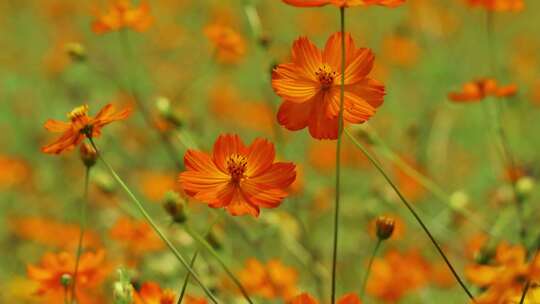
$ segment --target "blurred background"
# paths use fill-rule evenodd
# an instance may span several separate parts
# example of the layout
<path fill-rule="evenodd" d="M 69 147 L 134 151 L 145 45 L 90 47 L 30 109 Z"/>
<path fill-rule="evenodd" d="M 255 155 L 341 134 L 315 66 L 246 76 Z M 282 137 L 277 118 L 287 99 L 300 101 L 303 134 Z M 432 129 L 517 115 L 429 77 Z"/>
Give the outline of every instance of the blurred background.
<path fill-rule="evenodd" d="M 187 257 L 197 248 L 182 226 L 174 223 L 162 205 L 178 189 L 177 178 L 183 167 L 183 154 L 189 147 L 209 151 L 219 133 L 238 133 L 247 144 L 259 136 L 274 141 L 279 159 L 296 162 L 299 174 L 290 195 L 278 209 L 262 211 L 259 218 L 223 216 L 212 229 L 212 241 L 225 261 L 241 278 L 259 273 L 248 267 L 264 267 L 270 261 L 280 264 L 277 282 L 271 280 L 270 291 L 255 286 L 249 289 L 258 303 L 280 303 L 303 290 L 322 300 L 329 297 L 332 233 L 335 142 L 313 140 L 306 131 L 290 132 L 279 125 L 275 118 L 281 100 L 274 93 L 269 82 L 273 65 L 290 61 L 291 44 L 298 36 L 307 36 L 322 48 L 327 38 L 338 29 L 339 17 L 336 7 L 298 9 L 276 0 L 230 1 L 149 0 L 151 23 L 144 31 L 123 30 L 99 34 L 92 30 L 92 23 L 110 4 L 106 1 L 27 1 L 5 0 L 0 2 L 0 244 L 0 303 L 42 303 L 44 298 L 34 293 L 38 284 L 27 276 L 27 265 L 38 265 L 45 253 L 75 252 L 79 233 L 79 211 L 83 196 L 84 170 L 77 150 L 57 156 L 41 153 L 40 148 L 55 137 L 42 127 L 47 118 L 67 120 L 66 114 L 78 105 L 88 104 L 92 115 L 108 103 L 136 109 L 128 120 L 111 125 L 97 141 L 103 153 Z M 444 248 L 460 273 L 475 262 L 484 243 L 519 243 L 520 220 L 514 206 L 508 172 L 519 172 L 525 200 L 523 221 L 528 231 L 524 247 L 534 248 L 540 232 L 536 219 L 540 192 L 533 186 L 539 170 L 540 71 L 539 2 L 526 0 L 522 12 L 493 12 L 492 44 L 488 43 L 486 11 L 460 0 L 409 0 L 398 8 L 369 7 L 348 9 L 346 26 L 358 46 L 372 48 L 376 55 L 372 77 L 385 83 L 387 90 L 385 102 L 368 124 L 349 128 L 379 159 Z M 371 303 L 435 303 L 465 303 L 467 299 L 416 222 L 399 201 L 394 192 L 348 139 L 344 141 L 343 195 L 338 268 L 338 294 L 359 291 L 375 242 L 373 220 L 380 215 L 391 215 L 397 220 L 395 235 L 380 247 L 364 301 Z M 178 292 L 186 271 L 152 233 L 103 165 L 99 164 L 91 170 L 85 251 L 105 250 L 104 277 L 93 289 L 90 303 L 113 303 L 113 282 L 119 279 L 115 269 L 126 268 L 133 282 L 153 281 Z M 503 162 L 486 102 L 460 104 L 449 102 L 448 93 L 461 90 L 462 84 L 483 77 L 494 77 L 502 84 L 515 84 L 519 90 L 513 98 L 489 100 L 501 104 L 501 119 L 515 162 L 514 169 Z M 242 302 L 213 258 L 205 254 L 194 267 L 225 303 Z M 185 199 L 187 221 L 203 234 L 220 210 L 210 210 L 205 204 Z M 215 42 L 225 27 L 232 50 L 224 51 Z M 430 180 L 429 188 L 404 168 L 412 168 Z M 188 294 L 203 296 L 199 286 L 189 284 Z"/>

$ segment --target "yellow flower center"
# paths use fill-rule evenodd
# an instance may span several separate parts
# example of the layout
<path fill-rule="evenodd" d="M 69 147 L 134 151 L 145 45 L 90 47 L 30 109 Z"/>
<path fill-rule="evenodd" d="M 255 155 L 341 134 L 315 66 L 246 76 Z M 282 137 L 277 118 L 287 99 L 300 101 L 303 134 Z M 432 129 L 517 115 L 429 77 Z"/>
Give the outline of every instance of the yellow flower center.
<path fill-rule="evenodd" d="M 247 158 L 244 156 L 238 154 L 234 154 L 230 156 L 229 156 L 226 162 L 227 168 L 228 171 L 231 177 L 231 180 L 236 183 L 240 181 L 241 179 L 245 177 L 244 172 L 245 174 L 247 163 Z"/>
<path fill-rule="evenodd" d="M 319 67 L 315 73 L 323 89 L 327 89 L 328 88 L 334 83 L 334 80 L 337 75 L 338 74 L 334 71 L 332 69 L 329 65 L 325 64 L 324 64 L 320 66 Z"/>
<path fill-rule="evenodd" d="M 69 113 L 68 114 L 68 118 L 73 122 L 82 118 L 88 116 L 88 105 L 84 105 L 77 107 L 74 109 Z"/>

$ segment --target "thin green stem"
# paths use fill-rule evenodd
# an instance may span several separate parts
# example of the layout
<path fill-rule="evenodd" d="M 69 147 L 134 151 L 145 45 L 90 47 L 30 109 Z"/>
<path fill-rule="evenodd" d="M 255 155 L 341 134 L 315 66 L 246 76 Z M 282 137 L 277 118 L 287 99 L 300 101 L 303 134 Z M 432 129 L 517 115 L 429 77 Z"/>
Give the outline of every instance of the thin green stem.
<path fill-rule="evenodd" d="M 69 286 L 64 286 L 64 304 L 68 304 L 70 303 L 69 298 L 69 291 L 68 293 Z"/>
<path fill-rule="evenodd" d="M 216 260 L 238 288 L 247 302 L 253 304 L 253 302 L 249 296 L 248 293 L 237 277 L 233 273 L 226 265 L 225 263 L 219 255 L 209 243 L 202 237 L 198 233 L 193 230 L 187 225 L 185 227 L 186 232 L 201 246 L 211 254 Z"/>
<path fill-rule="evenodd" d="M 145 104 L 140 97 L 135 88 L 135 82 L 131 73 L 128 70 L 127 74 L 128 80 L 128 91 L 131 96 L 135 102 L 139 111 L 148 127 L 156 132 L 159 138 L 170 158 L 177 168 L 183 168 L 182 164 L 177 157 L 178 153 L 177 152 L 166 133 L 162 132 L 156 128 L 149 111 Z M 131 49 L 128 37 L 128 32 L 124 30 L 119 31 L 119 32 L 122 49 L 124 54 L 127 59 L 129 66 L 133 61 L 133 53 Z"/>
<path fill-rule="evenodd" d="M 405 198 L 397 187 L 389 177 L 386 173 L 382 167 L 368 151 L 364 148 L 362 144 L 355 139 L 346 129 L 345 132 L 351 140 L 356 147 L 360 149 L 363 154 L 367 157 L 370 162 L 379 172 L 393 189 L 400 199 L 401 201 L 413 216 L 419 224 L 439 253 L 457 281 L 462 288 L 470 299 L 475 303 L 475 298 L 466 286 L 454 268 L 444 252 L 430 231 L 410 204 Z"/>
<path fill-rule="evenodd" d="M 370 257 L 370 258 L 367 269 L 366 270 L 362 285 L 361 293 L 360 294 L 360 298 L 363 299 L 365 294 L 368 279 L 371 272 L 373 262 L 376 256 L 382 242 L 381 238 L 377 238 L 377 242 Z"/>
<path fill-rule="evenodd" d="M 336 296 L 336 274 L 339 228 L 340 193 L 341 165 L 341 148 L 343 128 L 343 109 L 344 99 L 345 77 L 345 7 L 340 7 L 340 21 L 341 43 L 341 73 L 340 94 L 340 98 L 338 122 L 338 132 L 336 146 L 336 156 L 335 189 L 335 197 L 333 239 L 332 268 L 331 289 L 331 303 L 334 304 Z"/>
<path fill-rule="evenodd" d="M 146 210 L 142 204 L 132 192 L 129 188 L 112 167 L 103 157 L 95 143 L 92 138 L 89 138 L 90 143 L 97 152 L 101 161 L 107 168 L 113 177 L 127 194 L 134 203 L 140 212 L 146 220 L 151 226 L 158 235 L 165 243 L 169 248 L 175 256 L 193 277 L 213 303 L 217 304 L 219 303 L 211 291 L 207 288 L 199 277 L 195 272 L 189 265 L 185 259 L 172 243 L 165 235 L 157 225 Z"/>
<path fill-rule="evenodd" d="M 73 280 L 71 288 L 71 299 L 70 303 L 74 303 L 76 300 L 76 285 L 79 266 L 80 259 L 82 252 L 84 235 L 87 223 L 86 216 L 88 200 L 89 177 L 91 166 L 85 166 L 84 189 L 83 196 L 83 200 L 80 207 L 80 230 L 77 248 L 76 255 L 74 272 L 73 273 Z"/>

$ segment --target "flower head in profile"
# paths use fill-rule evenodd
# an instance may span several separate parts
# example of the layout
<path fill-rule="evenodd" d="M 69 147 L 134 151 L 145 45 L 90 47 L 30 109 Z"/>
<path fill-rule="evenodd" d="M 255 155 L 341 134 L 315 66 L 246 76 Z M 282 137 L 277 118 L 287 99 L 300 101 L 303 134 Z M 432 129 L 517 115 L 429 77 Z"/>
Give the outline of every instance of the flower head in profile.
<path fill-rule="evenodd" d="M 367 77 L 373 67 L 374 57 L 372 51 L 366 48 L 356 48 L 353 40 L 349 33 L 345 35 L 346 54 L 345 63 L 345 74 L 341 76 L 341 33 L 336 33 L 329 38 L 324 49 L 320 50 L 310 41 L 303 36 L 294 42 L 292 49 L 292 62 L 278 65 L 272 73 L 272 85 L 274 90 L 283 100 L 277 115 L 279 123 L 289 130 L 298 130 L 308 127 L 311 136 L 317 139 L 336 139 L 338 135 L 338 120 L 340 100 L 340 88 L 341 78 L 345 77 L 344 112 L 344 121 L 350 123 L 363 123 L 375 114 L 377 108 L 382 104 L 385 93 L 385 89 L 382 83 Z"/>
<path fill-rule="evenodd" d="M 504 86 L 499 86 L 496 80 L 489 78 L 483 78 L 481 79 L 475 80 L 464 84 L 460 92 L 451 92 L 448 96 L 451 101 L 458 103 L 467 103 L 478 102 L 488 97 L 495 97 L 499 98 L 508 97 L 514 96 L 517 92 L 517 86 L 513 84 L 508 85 Z"/>
<path fill-rule="evenodd" d="M 62 282 L 65 277 L 73 277 L 76 260 L 73 254 L 66 252 L 62 252 L 57 254 L 49 253 L 44 255 L 39 265 L 28 265 L 27 269 L 28 277 L 39 285 L 35 295 L 54 303 L 61 303 L 64 298 L 65 286 Z M 76 296 L 79 303 L 98 303 L 94 299 L 96 295 L 89 293 L 94 289 L 100 285 L 104 280 L 110 269 L 105 263 L 105 253 L 102 249 L 94 253 L 90 252 L 83 253 L 80 258 L 77 275 L 77 283 Z"/>
<path fill-rule="evenodd" d="M 100 34 L 123 29 L 131 29 L 140 32 L 146 31 L 151 26 L 153 19 L 150 13 L 150 7 L 147 2 L 142 1 L 138 7 L 133 7 L 130 2 L 130 0 L 112 0 L 107 11 L 97 16 L 95 21 L 92 24 L 92 28 L 93 32 Z"/>
<path fill-rule="evenodd" d="M 220 24 L 210 24 L 204 28 L 204 34 L 210 41 L 215 49 L 217 60 L 222 63 L 236 63 L 243 58 L 246 52 L 246 43 L 243 37 L 236 31 L 232 28 L 228 26 Z"/>
<path fill-rule="evenodd" d="M 88 105 L 80 106 L 68 113 L 69 122 L 65 122 L 56 120 L 49 119 L 44 126 L 48 131 L 55 133 L 63 133 L 58 139 L 52 143 L 42 147 L 41 151 L 45 153 L 54 154 L 59 154 L 73 149 L 77 146 L 87 137 L 95 138 L 101 135 L 101 129 L 106 125 L 112 122 L 126 119 L 132 112 L 131 108 L 126 108 L 117 112 L 112 104 L 108 104 L 101 109 L 95 117 L 88 116 Z"/>
<path fill-rule="evenodd" d="M 169 289 L 162 289 L 157 283 L 151 282 L 144 282 L 139 291 L 135 295 L 135 304 L 176 304 L 175 300 L 176 296 L 174 291 Z"/>
<path fill-rule="evenodd" d="M 164 244 L 158 236 L 153 231 L 149 224 L 145 221 L 132 220 L 131 218 L 123 217 L 118 219 L 110 231 L 110 237 L 115 240 L 121 243 L 132 256 L 138 257 L 146 253 L 158 251 L 164 248 Z"/>
<path fill-rule="evenodd" d="M 291 300 L 287 303 L 290 304 L 319 304 L 319 301 L 307 293 L 303 293 L 296 296 Z M 352 293 L 348 293 L 343 296 L 337 300 L 337 304 L 360 304 L 362 303 L 360 299 L 356 294 Z"/>
<path fill-rule="evenodd" d="M 407 0 L 283 0 L 284 3 L 294 6 L 301 7 L 316 7 L 328 5 L 333 5 L 339 7 L 347 7 L 362 6 L 377 5 L 389 7 L 396 7 L 404 3 Z"/>
<path fill-rule="evenodd" d="M 472 7 L 481 7 L 489 11 L 506 12 L 517 12 L 523 10 L 524 6 L 524 0 L 467 0 L 467 4 Z"/>
<path fill-rule="evenodd" d="M 206 203 L 213 208 L 224 208 L 232 215 L 241 215 L 248 214 L 257 217 L 261 208 L 274 208 L 279 206 L 284 198 L 288 196 L 287 189 L 296 178 L 295 164 L 283 162 L 274 162 L 275 152 L 273 144 L 264 139 L 255 139 L 250 146 L 245 146 L 239 135 L 219 135 L 214 145 L 212 154 L 192 150 L 188 150 L 184 157 L 186 170 L 180 174 L 179 179 L 182 188 L 186 194 L 198 200 Z"/>

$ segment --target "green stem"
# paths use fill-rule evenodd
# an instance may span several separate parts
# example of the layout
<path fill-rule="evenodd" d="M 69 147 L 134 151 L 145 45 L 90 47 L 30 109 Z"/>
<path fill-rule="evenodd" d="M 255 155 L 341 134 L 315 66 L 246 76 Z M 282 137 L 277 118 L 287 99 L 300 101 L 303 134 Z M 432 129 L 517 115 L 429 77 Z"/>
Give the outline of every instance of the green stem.
<path fill-rule="evenodd" d="M 250 298 L 247 292 L 239 280 L 226 265 L 225 263 L 219 255 L 209 243 L 196 232 L 187 225 L 185 227 L 186 232 L 198 243 L 212 255 L 221 266 L 226 273 L 230 277 L 241 292 L 243 296 L 248 303 L 253 304 L 253 302 Z"/>
<path fill-rule="evenodd" d="M 199 277 L 195 272 L 188 264 L 185 259 L 168 238 L 164 234 L 151 217 L 142 204 L 136 197 L 129 188 L 119 176 L 109 163 L 104 159 L 98 148 L 92 138 L 89 137 L 89 141 L 98 154 L 100 159 L 110 172 L 113 177 L 128 195 L 134 203 L 140 212 L 158 235 L 165 243 L 176 257 L 193 277 L 213 303 L 218 304 L 217 300 L 210 290 L 204 285 Z"/>
<path fill-rule="evenodd" d="M 519 304 L 523 304 L 525 300 L 527 293 L 530 287 L 530 281 L 527 281 L 522 293 Z"/>
<path fill-rule="evenodd" d="M 367 270 L 366 270 L 362 285 L 361 293 L 360 294 L 360 298 L 363 299 L 365 294 L 368 279 L 371 272 L 373 262 L 377 254 L 379 248 L 382 242 L 381 238 L 377 238 L 377 242 L 370 257 Z"/>
<path fill-rule="evenodd" d="M 346 129 L 345 132 L 351 140 L 355 146 L 359 148 L 364 155 L 379 172 L 393 189 L 400 199 L 401 201 L 413 216 L 419 224 L 439 253 L 457 281 L 462 288 L 470 299 L 475 303 L 475 298 L 466 286 L 454 268 L 438 243 L 427 227 L 416 212 L 402 194 L 386 173 L 380 164 L 374 158 L 363 146 L 360 142 L 358 142 Z"/>
<path fill-rule="evenodd" d="M 340 94 L 340 98 L 338 122 L 338 132 L 336 146 L 336 158 L 335 197 L 333 237 L 332 269 L 331 290 L 331 303 L 334 304 L 336 296 L 336 275 L 337 257 L 338 241 L 340 195 L 341 160 L 341 148 L 343 128 L 343 109 L 344 99 L 345 77 L 345 7 L 340 7 L 340 20 L 341 42 L 341 73 Z"/>
<path fill-rule="evenodd" d="M 150 112 L 147 108 L 145 104 L 141 99 L 135 88 L 135 83 L 132 75 L 128 70 L 127 74 L 128 80 L 128 91 L 131 96 L 135 102 L 139 111 L 148 127 L 153 130 L 158 134 L 159 138 L 170 158 L 177 168 L 182 168 L 183 166 L 179 159 L 177 157 L 178 153 L 177 152 L 166 133 L 162 132 L 156 128 L 152 119 Z M 133 54 L 130 45 L 128 37 L 128 32 L 124 30 L 119 31 L 120 39 L 124 55 L 127 59 L 129 66 L 133 61 Z"/>
<path fill-rule="evenodd" d="M 73 274 L 73 280 L 71 288 L 71 303 L 74 303 L 76 300 L 76 285 L 80 259 L 82 252 L 84 235 L 86 227 L 86 212 L 88 200 L 89 177 L 91 166 L 85 166 L 84 190 L 83 199 L 80 210 L 80 230 L 77 249 L 76 253 L 75 266 Z"/>

